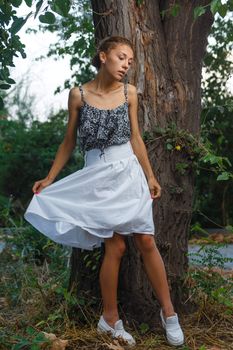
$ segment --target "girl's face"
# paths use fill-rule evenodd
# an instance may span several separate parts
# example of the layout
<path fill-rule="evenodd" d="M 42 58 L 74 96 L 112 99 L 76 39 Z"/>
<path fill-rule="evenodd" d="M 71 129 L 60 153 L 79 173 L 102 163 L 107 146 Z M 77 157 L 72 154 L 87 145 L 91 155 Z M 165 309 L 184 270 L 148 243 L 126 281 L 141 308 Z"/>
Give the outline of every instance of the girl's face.
<path fill-rule="evenodd" d="M 128 46 L 124 44 L 119 44 L 114 48 L 110 49 L 107 53 L 103 52 L 104 51 L 100 52 L 100 59 L 102 63 L 102 68 L 108 71 L 109 74 L 115 79 L 120 81 L 124 76 L 127 72 L 132 64 L 133 60 L 133 53 L 132 49 Z"/>

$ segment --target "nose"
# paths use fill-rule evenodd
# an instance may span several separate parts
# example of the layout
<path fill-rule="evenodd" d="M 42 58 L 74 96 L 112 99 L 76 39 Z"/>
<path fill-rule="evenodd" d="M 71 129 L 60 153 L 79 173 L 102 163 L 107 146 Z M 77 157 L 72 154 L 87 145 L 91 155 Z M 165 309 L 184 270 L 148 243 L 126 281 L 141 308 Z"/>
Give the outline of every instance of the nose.
<path fill-rule="evenodd" d="M 129 67 L 129 63 L 125 60 L 123 64 L 123 68 L 127 70 Z"/>

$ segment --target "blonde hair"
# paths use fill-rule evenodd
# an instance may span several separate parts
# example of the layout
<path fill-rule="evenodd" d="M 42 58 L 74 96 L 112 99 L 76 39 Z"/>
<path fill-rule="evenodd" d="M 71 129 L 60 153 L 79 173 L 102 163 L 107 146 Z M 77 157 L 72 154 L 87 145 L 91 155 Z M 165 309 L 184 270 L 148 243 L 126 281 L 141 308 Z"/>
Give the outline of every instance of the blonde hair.
<path fill-rule="evenodd" d="M 110 50 L 116 47 L 117 45 L 122 44 L 129 46 L 134 52 L 133 47 L 133 46 L 130 40 L 124 37 L 118 36 L 111 36 L 105 38 L 99 42 L 96 53 L 92 60 L 92 65 L 94 66 L 99 70 L 101 66 L 101 62 L 99 57 L 99 53 L 102 51 L 106 53 Z"/>

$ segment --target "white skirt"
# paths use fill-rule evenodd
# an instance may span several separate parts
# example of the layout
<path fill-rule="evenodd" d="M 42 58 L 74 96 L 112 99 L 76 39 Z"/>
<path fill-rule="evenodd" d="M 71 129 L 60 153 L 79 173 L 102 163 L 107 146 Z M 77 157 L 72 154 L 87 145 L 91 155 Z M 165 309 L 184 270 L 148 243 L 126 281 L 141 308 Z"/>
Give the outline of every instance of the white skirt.
<path fill-rule="evenodd" d="M 152 207 L 152 200 L 144 172 L 132 148 L 130 141 L 121 145 L 115 145 L 105 148 L 104 153 L 100 158 L 101 149 L 93 149 L 85 152 L 85 163 L 83 168 L 49 185 L 38 194 L 34 194 L 24 215 L 25 219 L 39 231 L 54 241 L 61 244 L 91 250 L 96 247 L 100 247 L 105 238 L 111 238 L 115 232 L 124 235 L 130 235 L 137 233 L 154 235 L 154 227 Z"/>

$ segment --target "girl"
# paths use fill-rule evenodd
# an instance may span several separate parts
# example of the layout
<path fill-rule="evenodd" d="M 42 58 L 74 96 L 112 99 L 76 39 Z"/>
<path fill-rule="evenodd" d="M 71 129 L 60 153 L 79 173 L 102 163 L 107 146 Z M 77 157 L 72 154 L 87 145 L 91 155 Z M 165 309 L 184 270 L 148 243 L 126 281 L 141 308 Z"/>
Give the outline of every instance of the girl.
<path fill-rule="evenodd" d="M 169 343 L 173 345 L 183 345 L 184 337 L 171 301 L 164 264 L 155 243 L 152 202 L 161 196 L 161 188 L 153 173 L 139 129 L 137 115 L 138 102 L 136 89 L 133 85 L 120 82 L 128 71 L 134 59 L 132 43 L 124 37 L 114 36 L 103 39 L 92 62 L 98 72 L 93 80 L 70 90 L 68 103 L 69 119 L 66 133 L 56 155 L 55 160 L 47 176 L 43 179 L 35 182 L 33 189 L 34 195 L 24 215 L 25 219 L 40 231 L 58 243 L 90 250 L 105 243 L 105 254 L 100 273 L 100 283 L 103 302 L 103 312 L 97 326 L 99 332 L 110 332 L 113 337 L 122 337 L 128 344 L 135 345 L 135 339 L 125 331 L 117 310 L 117 287 L 120 262 L 125 250 L 125 235 L 132 235 L 142 256 L 147 274 L 161 305 L 160 317 Z M 83 152 L 85 163 L 82 169 L 54 183 L 55 178 L 68 160 L 76 145 L 76 135 L 78 131 L 79 148 Z"/>

